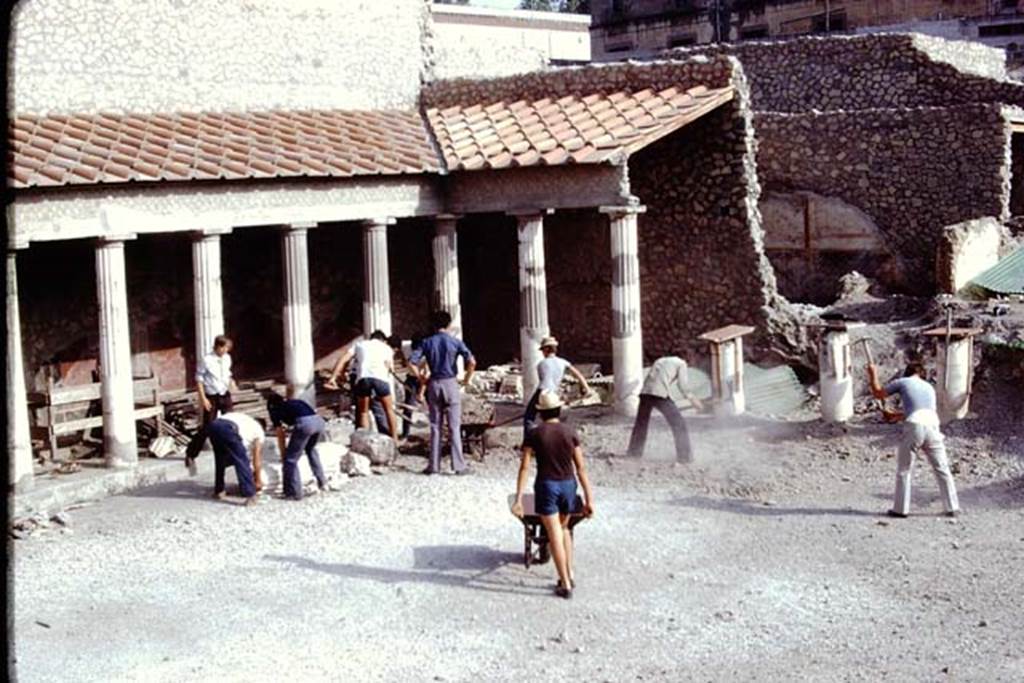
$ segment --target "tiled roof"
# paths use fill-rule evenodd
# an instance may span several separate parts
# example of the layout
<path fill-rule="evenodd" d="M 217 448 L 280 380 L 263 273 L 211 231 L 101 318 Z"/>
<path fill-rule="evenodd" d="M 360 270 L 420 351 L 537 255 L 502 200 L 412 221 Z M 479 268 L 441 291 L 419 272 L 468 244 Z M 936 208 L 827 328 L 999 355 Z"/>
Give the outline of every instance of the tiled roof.
<path fill-rule="evenodd" d="M 287 177 L 338 177 L 435 172 L 443 170 L 420 114 L 415 111 L 291 111 L 287 112 L 142 115 L 23 116 L 12 119 L 8 132 L 8 184 L 14 188 L 132 182 Z"/>
<path fill-rule="evenodd" d="M 37 187 L 166 181 L 298 177 L 326 177 L 442 173 L 446 170 L 434 149 L 426 123 L 417 111 L 329 111 L 126 115 L 22 116 L 12 119 L 8 133 L 8 185 L 16 189 Z M 732 88 L 710 89 L 700 86 L 684 92 L 675 88 L 537 100 L 432 109 L 426 115 L 443 153 L 447 171 L 613 161 L 634 152 L 731 100 Z"/>
<path fill-rule="evenodd" d="M 427 114 L 450 171 L 575 163 L 601 163 L 632 153 L 704 115 L 732 98 L 732 88 L 709 89 L 699 86 L 686 91 L 670 88 L 657 92 L 647 89 L 632 93 L 624 91 L 579 97 L 568 96 L 555 100 L 547 98 L 535 101 L 497 102 L 486 105 L 460 106 L 428 110 Z"/>

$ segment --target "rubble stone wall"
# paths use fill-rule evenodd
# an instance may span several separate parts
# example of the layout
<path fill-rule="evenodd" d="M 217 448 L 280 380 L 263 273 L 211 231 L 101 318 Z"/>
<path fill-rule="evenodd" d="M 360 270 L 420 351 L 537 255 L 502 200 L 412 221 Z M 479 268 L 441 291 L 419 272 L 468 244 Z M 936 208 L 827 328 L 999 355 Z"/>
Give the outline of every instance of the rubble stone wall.
<path fill-rule="evenodd" d="M 581 67 L 571 67 L 490 79 L 448 79 L 424 86 L 421 98 L 422 106 L 442 108 L 467 102 L 488 103 L 502 100 L 511 101 L 522 99 L 529 101 L 573 95 L 578 96 L 601 93 L 611 93 L 622 90 L 637 91 L 649 88 L 660 90 L 672 87 L 686 88 L 701 85 L 709 87 L 722 87 L 730 83 L 737 63 L 730 57 L 720 56 L 713 59 L 698 57 L 694 59 L 660 62 L 590 65 Z"/>
<path fill-rule="evenodd" d="M 611 297 L 612 265 L 609 222 L 607 217 L 593 209 L 589 210 L 559 211 L 545 219 L 545 251 L 550 331 L 560 340 L 560 353 L 574 363 L 587 362 L 601 363 L 603 374 L 612 373 L 612 301 Z"/>
<path fill-rule="evenodd" d="M 766 190 L 781 192 L 808 191 L 839 198 L 865 212 L 880 228 L 887 250 L 902 260 L 904 283 L 913 290 L 928 291 L 934 288 L 934 260 L 943 227 L 987 216 L 1005 220 L 1009 206 L 1006 127 L 999 105 L 968 105 L 959 107 L 806 114 L 758 114 L 755 119 L 758 141 L 758 174 Z"/>
<path fill-rule="evenodd" d="M 427 59 L 423 37 L 430 19 L 426 0 L 376 0 L 356 3 L 331 0 L 249 0 L 245 3 L 204 0 L 21 0 L 14 9 L 10 44 L 10 109 L 17 114 L 113 111 L 150 112 L 332 108 L 360 109 L 414 107 Z"/>
<path fill-rule="evenodd" d="M 1011 188 L 1010 213 L 1014 216 L 1024 216 L 1024 133 L 1017 133 L 1012 136 Z"/>
<path fill-rule="evenodd" d="M 642 313 L 645 354 L 653 358 L 680 346 L 703 347 L 696 337 L 703 332 L 732 323 L 757 325 L 761 336 L 765 332 L 793 335 L 792 322 L 785 302 L 777 294 L 774 274 L 764 254 L 761 219 L 757 204 L 760 191 L 754 157 L 754 136 L 743 73 L 736 71 L 732 80 L 738 96 L 726 105 L 634 155 L 629 161 L 631 188 L 648 210 L 639 219 Z"/>
<path fill-rule="evenodd" d="M 781 42 L 768 41 L 678 48 L 663 53 L 660 58 L 690 58 L 697 54 L 734 56 L 739 60 L 751 85 L 752 108 L 759 112 L 800 112 L 943 106 L 982 102 L 999 102 L 1024 105 L 1024 84 L 1007 79 L 1004 51 L 966 41 L 954 41 L 918 34 L 877 34 L 865 36 L 803 37 Z"/>

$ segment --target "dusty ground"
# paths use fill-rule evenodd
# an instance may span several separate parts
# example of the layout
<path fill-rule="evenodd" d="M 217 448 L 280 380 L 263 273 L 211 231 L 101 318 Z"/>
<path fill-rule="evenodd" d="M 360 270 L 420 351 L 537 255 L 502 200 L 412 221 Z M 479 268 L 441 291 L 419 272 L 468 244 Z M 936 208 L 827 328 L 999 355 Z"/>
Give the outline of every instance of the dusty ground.
<path fill-rule="evenodd" d="M 597 409 L 577 413 L 590 452 L 598 515 L 577 529 L 579 587 L 572 602 L 554 597 L 551 565 L 523 568 L 521 527 L 505 507 L 517 466 L 511 451 L 495 449 L 470 478 L 416 476 L 423 459 L 403 456 L 398 472 L 348 481 L 341 491 L 295 503 L 271 500 L 253 509 L 213 502 L 206 479 L 158 486 L 70 512 L 66 529 L 58 526 L 15 543 L 14 640 L 20 681 L 167 680 L 557 680 L 614 681 L 637 680 L 1020 680 L 1024 674 L 1020 570 L 1024 563 L 1024 434 L 1014 428 L 965 441 L 952 429 L 950 438 L 965 515 L 957 521 L 940 517 L 934 482 L 925 467 L 917 469 L 914 517 L 895 521 L 879 516 L 890 505 L 896 429 L 864 418 L 842 431 L 801 415 L 792 422 L 749 421 L 732 427 L 696 417 L 692 422 L 699 462 L 683 469 L 657 460 L 669 453 L 669 436 L 655 432 L 643 462 L 622 459 L 628 431 Z"/>

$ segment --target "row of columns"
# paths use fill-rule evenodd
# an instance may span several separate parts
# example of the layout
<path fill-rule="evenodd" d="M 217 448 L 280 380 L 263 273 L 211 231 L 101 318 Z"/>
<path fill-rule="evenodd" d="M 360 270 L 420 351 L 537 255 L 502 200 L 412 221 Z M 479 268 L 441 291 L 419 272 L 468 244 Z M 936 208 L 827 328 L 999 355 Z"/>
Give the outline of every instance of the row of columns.
<path fill-rule="evenodd" d="M 137 451 L 124 244 L 135 235 L 120 235 L 97 240 L 95 253 L 100 335 L 99 367 L 104 421 L 104 448 L 108 467 L 125 467 L 137 463 Z M 635 413 L 642 376 L 642 352 L 636 217 L 643 207 L 615 207 L 601 209 L 610 218 L 613 270 L 612 305 L 614 315 L 613 346 L 617 410 Z M 290 395 L 314 401 L 314 357 L 311 316 L 307 235 L 316 223 L 298 223 L 284 226 L 281 233 L 284 286 L 283 308 L 285 375 Z M 546 288 L 543 217 L 549 210 L 514 213 L 517 221 L 521 312 L 520 344 L 526 400 L 537 387 L 536 367 L 541 339 L 550 334 Z M 7 327 L 8 447 L 11 481 L 21 491 L 32 485 L 32 458 L 21 346 L 15 250 L 7 251 Z M 212 347 L 214 338 L 225 330 L 221 262 L 221 237 L 231 229 L 209 229 L 193 232 L 192 249 L 196 346 L 196 358 L 202 358 Z M 364 332 L 376 330 L 392 333 L 386 228 L 396 221 L 388 217 L 363 221 L 364 297 Z M 432 245 L 434 267 L 433 304 L 451 314 L 453 332 L 461 337 L 462 330 L 456 225 L 459 215 L 438 215 Z"/>

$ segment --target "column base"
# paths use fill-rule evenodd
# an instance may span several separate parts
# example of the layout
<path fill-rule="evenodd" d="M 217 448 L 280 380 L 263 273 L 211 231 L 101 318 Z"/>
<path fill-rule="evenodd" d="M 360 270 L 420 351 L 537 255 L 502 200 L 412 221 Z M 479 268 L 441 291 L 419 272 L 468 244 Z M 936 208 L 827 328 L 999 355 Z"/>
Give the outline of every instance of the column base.
<path fill-rule="evenodd" d="M 743 393 L 736 393 L 730 398 L 721 400 L 714 403 L 712 412 L 716 416 L 725 417 L 741 415 L 745 412 L 745 397 Z"/>
<path fill-rule="evenodd" d="M 821 389 L 820 405 L 821 417 L 826 423 L 840 423 L 848 421 L 854 413 L 852 382 L 849 378 L 839 382 L 822 381 L 820 385 Z"/>
<path fill-rule="evenodd" d="M 527 404 L 535 391 L 539 383 L 536 367 L 543 357 L 539 347 L 541 341 L 544 337 L 549 335 L 549 328 L 526 328 L 520 327 L 520 346 L 522 369 L 523 396 L 522 401 L 523 405 Z"/>
<path fill-rule="evenodd" d="M 137 442 L 133 440 L 129 442 L 108 440 L 104 439 L 104 445 L 105 463 L 107 468 L 118 469 L 122 469 L 134 467 L 138 464 L 138 449 Z"/>
<path fill-rule="evenodd" d="M 612 339 L 613 353 L 614 395 L 614 404 L 616 413 L 627 416 L 635 416 L 639 405 L 639 396 L 643 381 L 642 337 L 637 333 L 629 337 Z"/>
<path fill-rule="evenodd" d="M 16 481 L 11 482 L 10 490 L 16 495 L 24 494 L 33 490 L 35 485 L 34 476 L 32 473 L 22 474 Z"/>

